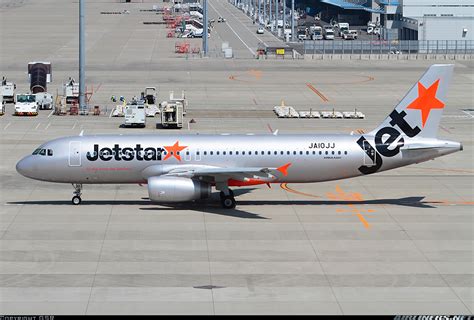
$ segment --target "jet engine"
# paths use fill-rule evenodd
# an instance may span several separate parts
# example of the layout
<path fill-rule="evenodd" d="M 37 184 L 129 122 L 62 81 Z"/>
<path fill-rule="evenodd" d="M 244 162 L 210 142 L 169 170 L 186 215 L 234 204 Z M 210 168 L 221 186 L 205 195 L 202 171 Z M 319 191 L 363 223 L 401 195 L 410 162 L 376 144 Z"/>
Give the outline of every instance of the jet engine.
<path fill-rule="evenodd" d="M 148 187 L 149 197 L 151 201 L 160 202 L 183 202 L 193 200 L 204 199 L 209 197 L 211 192 L 211 188 L 210 184 L 188 178 L 178 177 L 167 177 L 159 176 L 157 177 L 150 177 L 148 180 Z"/>

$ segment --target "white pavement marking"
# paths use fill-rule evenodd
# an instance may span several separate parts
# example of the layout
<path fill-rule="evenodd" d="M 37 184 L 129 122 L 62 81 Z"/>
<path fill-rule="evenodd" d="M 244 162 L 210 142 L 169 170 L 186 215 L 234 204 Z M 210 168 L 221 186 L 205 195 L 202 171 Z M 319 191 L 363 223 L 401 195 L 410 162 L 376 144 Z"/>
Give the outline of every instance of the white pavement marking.
<path fill-rule="evenodd" d="M 253 55 L 255 55 L 255 51 L 252 50 L 246 43 L 231 26 L 229 23 L 226 23 L 226 24 L 237 37 L 248 49 Z M 211 7 L 216 11 L 219 16 L 223 16 L 222 15 L 210 2 L 208 2 Z"/>
<path fill-rule="evenodd" d="M 73 126 L 72 129 L 73 130 L 74 130 L 77 124 L 77 121 L 76 121 Z"/>
<path fill-rule="evenodd" d="M 38 128 L 41 124 L 42 123 L 38 123 L 36 127 L 35 128 L 36 131 Z"/>
<path fill-rule="evenodd" d="M 267 45 L 262 39 L 252 32 L 252 30 L 251 30 L 238 19 L 228 8 L 223 5 L 223 6 L 225 9 L 227 11 L 240 23 L 247 29 L 248 29 L 251 34 L 265 45 Z M 267 34 L 269 34 L 274 37 L 274 38 L 280 42 L 282 42 L 282 39 L 279 38 L 274 34 L 266 29 L 265 28 Z M 245 17 L 249 17 L 247 16 L 245 15 Z M 231 5 L 233 6 L 232 3 Z M 257 25 L 258 27 L 258 24 Z"/>
<path fill-rule="evenodd" d="M 53 115 L 54 111 L 54 108 L 50 113 L 47 118 L 51 117 Z"/>
<path fill-rule="evenodd" d="M 51 123 L 50 121 L 47 126 L 46 126 L 44 130 L 46 130 L 50 127 Z"/>
<path fill-rule="evenodd" d="M 462 110 L 463 113 L 467 114 L 470 118 L 474 118 L 474 115 L 472 111 L 470 111 Z"/>
<path fill-rule="evenodd" d="M 114 109 L 112 109 L 109 115 L 109 118 L 113 117 L 112 116 L 112 112 L 113 114 Z"/>
<path fill-rule="evenodd" d="M 246 25 L 241 22 L 239 18 L 226 7 L 223 4 L 223 8 L 231 15 L 254 36 L 258 41 L 263 43 L 266 47 L 267 45 L 265 41 L 264 41 L 259 37 L 254 34 Z"/>
<path fill-rule="evenodd" d="M 11 122 L 9 122 L 4 128 L 3 130 L 6 130 L 11 124 Z"/>

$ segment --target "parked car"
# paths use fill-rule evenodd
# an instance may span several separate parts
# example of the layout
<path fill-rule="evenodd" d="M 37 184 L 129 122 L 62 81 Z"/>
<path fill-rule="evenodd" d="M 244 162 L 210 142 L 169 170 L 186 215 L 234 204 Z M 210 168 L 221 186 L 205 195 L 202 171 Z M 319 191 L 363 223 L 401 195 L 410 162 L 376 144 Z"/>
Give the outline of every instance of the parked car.
<path fill-rule="evenodd" d="M 351 35 L 352 33 L 353 39 L 357 39 L 358 37 L 358 31 L 356 30 L 349 30 L 349 32 Z"/>
<path fill-rule="evenodd" d="M 342 33 L 342 38 L 345 40 L 354 40 L 354 36 L 353 34 L 348 31 L 350 30 L 343 30 Z"/>
<path fill-rule="evenodd" d="M 226 22 L 226 19 L 222 17 L 218 17 L 217 23 L 218 21 L 218 23 L 222 22 Z"/>
<path fill-rule="evenodd" d="M 258 34 L 264 34 L 264 28 L 263 27 L 259 27 L 256 32 Z"/>

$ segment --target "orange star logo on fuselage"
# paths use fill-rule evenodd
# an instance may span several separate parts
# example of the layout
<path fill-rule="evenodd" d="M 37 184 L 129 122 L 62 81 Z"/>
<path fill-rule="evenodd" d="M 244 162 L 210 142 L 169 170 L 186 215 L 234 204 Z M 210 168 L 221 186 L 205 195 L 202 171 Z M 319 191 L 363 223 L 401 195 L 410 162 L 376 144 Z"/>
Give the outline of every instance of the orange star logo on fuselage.
<path fill-rule="evenodd" d="M 164 146 L 164 147 L 166 150 L 166 155 L 163 160 L 166 160 L 172 156 L 176 158 L 179 161 L 181 161 L 181 157 L 179 153 L 184 149 L 188 147 L 186 146 L 179 146 L 179 141 L 175 141 L 177 142 L 172 146 Z"/>
<path fill-rule="evenodd" d="M 418 84 L 418 97 L 407 106 L 407 109 L 417 109 L 421 111 L 422 121 L 422 126 L 424 127 L 432 109 L 443 109 L 445 105 L 443 102 L 436 98 L 436 95 L 440 79 L 437 79 L 429 88 L 425 88 L 419 81 Z"/>

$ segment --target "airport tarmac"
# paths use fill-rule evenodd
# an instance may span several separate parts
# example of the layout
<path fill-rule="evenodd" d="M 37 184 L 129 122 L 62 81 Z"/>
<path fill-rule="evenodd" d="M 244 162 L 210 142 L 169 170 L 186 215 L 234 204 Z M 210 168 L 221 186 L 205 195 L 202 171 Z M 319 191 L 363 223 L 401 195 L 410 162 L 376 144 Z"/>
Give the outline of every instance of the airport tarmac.
<path fill-rule="evenodd" d="M 3 314 L 393 314 L 472 314 L 474 310 L 473 154 L 474 62 L 456 61 L 455 73 L 438 136 L 463 143 L 464 151 L 421 164 L 354 179 L 314 184 L 289 184 L 235 189 L 238 204 L 236 210 L 221 210 L 216 193 L 210 201 L 172 206 L 149 203 L 146 187 L 135 185 L 84 186 L 82 205 L 71 206 L 72 186 L 28 180 L 15 171 L 16 162 L 46 140 L 69 135 L 107 133 L 262 133 L 269 132 L 268 126 L 282 133 L 369 131 L 382 121 L 430 64 L 441 61 L 348 61 L 258 60 L 251 58 L 258 41 L 240 22 L 251 28 L 251 21 L 223 0 L 209 0 L 211 15 L 227 17 L 227 24 L 215 24 L 210 47 L 219 49 L 221 41 L 228 41 L 235 50 L 236 59 L 183 57 L 174 53 L 175 39 L 167 39 L 165 27 L 141 23 L 160 17 L 138 9 L 150 9 L 153 2 L 126 4 L 87 0 L 87 85 L 95 87 L 90 104 L 102 106 L 102 116 L 56 116 L 44 110 L 36 117 L 14 117 L 12 104 L 0 119 L 0 309 Z M 19 1 L 0 0 L 0 73 L 17 83 L 19 92 L 28 90 L 27 67 L 28 61 L 52 61 L 53 70 L 52 94 L 71 76 L 77 77 L 77 26 L 63 21 L 77 21 L 77 4 L 59 0 Z M 122 118 L 109 118 L 112 107 L 110 95 L 132 97 L 149 85 L 159 87 L 159 100 L 166 100 L 169 91 L 185 91 L 190 104 L 186 120 L 195 119 L 189 130 L 157 130 L 152 117 L 144 129 L 119 129 Z M 277 119 L 272 110 L 283 101 L 299 110 L 315 110 L 362 111 L 367 118 L 359 120 L 321 119 Z M 118 11 L 131 10 L 128 15 L 100 15 L 100 11 Z"/>

